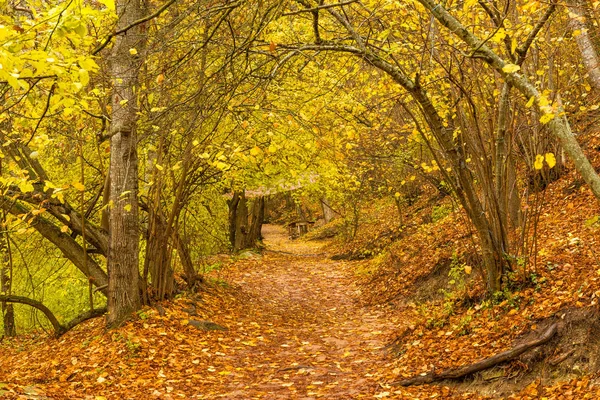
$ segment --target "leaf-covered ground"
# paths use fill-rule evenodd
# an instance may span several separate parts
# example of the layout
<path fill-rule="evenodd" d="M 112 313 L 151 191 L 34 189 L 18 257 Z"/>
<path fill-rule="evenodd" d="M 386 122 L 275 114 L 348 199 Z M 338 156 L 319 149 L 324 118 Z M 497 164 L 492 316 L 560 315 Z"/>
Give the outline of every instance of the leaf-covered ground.
<path fill-rule="evenodd" d="M 586 202 L 569 207 L 574 197 L 558 195 L 568 180 L 550 190 L 554 204 L 542 217 L 539 230 L 543 261 L 537 273 L 544 283 L 514 291 L 510 300 L 493 307 L 482 307 L 481 288 L 476 279 L 465 290 L 473 299 L 469 305 L 454 301 L 452 312 L 447 312 L 447 298 L 439 297 L 437 286 L 427 294 L 418 292 L 440 282 L 428 278 L 457 249 L 467 252 L 471 250 L 457 214 L 432 224 L 416 224 L 390 247 L 385 256 L 364 262 L 332 261 L 325 252 L 327 242 L 290 241 L 282 228 L 271 226 L 265 228 L 267 250 L 261 255 L 245 253 L 211 276 L 210 281 L 199 293 L 182 297 L 163 305 L 162 314 L 156 309 L 145 309 L 131 322 L 118 330 L 104 331 L 102 319 L 87 322 L 59 339 L 28 336 L 13 340 L 5 339 L 0 346 L 0 390 L 1 398 L 108 399 L 317 399 L 393 398 L 404 399 L 481 399 L 508 390 L 498 387 L 525 377 L 527 382 L 507 389 L 518 399 L 568 399 L 599 398 L 595 376 L 580 370 L 551 377 L 528 374 L 526 365 L 515 362 L 460 385 L 452 383 L 405 388 L 390 385 L 395 379 L 471 363 L 511 347 L 520 336 L 535 334 L 538 322 L 566 307 L 583 309 L 595 304 L 598 282 L 593 259 L 594 227 L 586 227 L 584 213 L 570 212 Z M 551 343 L 552 359 L 562 359 L 571 367 L 586 343 Z M 211 321 L 229 330 L 204 331 L 194 327 L 195 321 Z M 592 201 L 587 193 L 579 193 L 578 202 Z M 577 228 L 577 240 L 572 240 L 568 226 Z M 560 228 L 553 227 L 558 218 L 564 218 Z M 386 224 L 379 224 L 379 230 L 387 230 Z M 436 276 L 447 277 L 446 269 Z"/>
<path fill-rule="evenodd" d="M 133 322 L 115 331 L 104 331 L 101 320 L 88 322 L 59 339 L 21 339 L 4 343 L 0 350 L 0 381 L 5 383 L 1 389 L 5 397 L 35 393 L 54 398 L 126 399 L 153 398 L 304 399 L 319 398 L 336 399 L 386 397 L 394 392 L 381 385 L 395 376 L 384 347 L 403 322 L 389 316 L 384 308 L 362 306 L 358 303 L 352 264 L 327 260 L 318 243 L 290 242 L 282 228 L 266 227 L 267 249 L 263 256 L 249 256 L 222 270 L 214 283 L 204 293 L 179 299 L 165 306 L 166 315 L 162 316 L 155 310 L 146 310 Z M 226 327 L 227 331 L 199 331 L 188 323 L 194 320 L 209 320 Z M 421 389 L 410 389 L 411 394 L 426 393 Z M 447 394 L 447 388 L 433 391 Z"/>

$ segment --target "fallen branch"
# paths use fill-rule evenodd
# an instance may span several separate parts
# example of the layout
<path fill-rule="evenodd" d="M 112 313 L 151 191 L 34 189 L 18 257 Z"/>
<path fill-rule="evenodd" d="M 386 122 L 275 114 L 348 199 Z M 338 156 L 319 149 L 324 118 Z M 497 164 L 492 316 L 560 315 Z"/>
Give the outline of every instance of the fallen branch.
<path fill-rule="evenodd" d="M 475 373 L 492 367 L 504 362 L 511 361 L 532 348 L 539 346 L 549 341 L 557 333 L 557 323 L 553 323 L 539 338 L 529 342 L 521 344 L 511 349 L 480 361 L 473 364 L 467 365 L 462 367 L 449 369 L 437 374 L 433 372 L 425 375 L 421 375 L 403 380 L 392 382 L 391 385 L 396 386 L 406 386 L 427 384 L 448 379 L 458 379 Z"/>

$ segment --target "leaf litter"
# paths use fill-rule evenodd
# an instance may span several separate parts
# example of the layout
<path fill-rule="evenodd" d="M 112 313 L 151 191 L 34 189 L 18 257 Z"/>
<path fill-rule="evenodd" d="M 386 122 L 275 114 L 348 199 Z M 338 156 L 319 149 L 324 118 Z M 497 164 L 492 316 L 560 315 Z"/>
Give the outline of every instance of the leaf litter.
<path fill-rule="evenodd" d="M 101 319 L 88 321 L 59 339 L 33 335 L 3 340 L 0 349 L 0 398 L 106 399 L 152 398 L 243 399 L 347 399 L 351 398 L 454 399 L 512 398 L 517 399 L 591 399 L 600 397 L 595 370 L 588 370 L 579 353 L 563 340 L 529 358 L 544 359 L 544 366 L 556 364 L 561 367 L 540 371 L 521 361 L 512 362 L 463 381 L 404 388 L 390 385 L 398 379 L 466 365 L 511 348 L 522 337 L 535 334 L 549 318 L 559 319 L 580 310 L 596 309 L 600 292 L 600 265 L 596 251 L 597 223 L 586 210 L 596 201 L 586 187 L 572 191 L 574 175 L 569 175 L 547 188 L 548 203 L 540 217 L 538 262 L 534 270 L 538 284 L 514 289 L 509 299 L 486 308 L 483 287 L 474 269 L 459 301 L 454 301 L 449 311 L 445 297 L 424 289 L 438 284 L 431 277 L 447 278 L 448 265 L 454 254 L 465 255 L 477 252 L 459 211 L 434 224 L 423 224 L 427 210 L 417 203 L 411 224 L 388 240 L 395 227 L 387 221 L 376 221 L 360 233 L 358 241 L 332 247 L 331 242 L 290 241 L 281 227 L 266 227 L 267 249 L 262 255 L 233 260 L 200 291 L 163 304 L 165 315 L 148 307 L 122 328 L 107 332 Z M 323 251 L 357 251 L 367 242 L 371 250 L 380 235 L 386 242 L 380 256 L 359 262 L 333 261 Z M 221 325 L 228 330 L 200 330 L 191 321 Z"/>

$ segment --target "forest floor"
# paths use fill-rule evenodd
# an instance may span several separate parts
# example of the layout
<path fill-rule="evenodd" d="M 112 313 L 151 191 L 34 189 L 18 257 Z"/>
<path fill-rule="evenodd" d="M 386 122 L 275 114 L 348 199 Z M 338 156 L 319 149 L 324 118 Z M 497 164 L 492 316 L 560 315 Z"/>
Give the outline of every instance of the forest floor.
<path fill-rule="evenodd" d="M 386 397 L 392 393 L 380 385 L 395 377 L 384 349 L 402 322 L 389 316 L 382 307 L 363 307 L 358 300 L 360 290 L 355 284 L 353 263 L 329 260 L 322 250 L 323 242 L 290 241 L 283 227 L 266 226 L 264 230 L 266 249 L 262 255 L 250 253 L 216 273 L 207 292 L 179 299 L 165 306 L 166 315 L 162 316 L 152 308 L 138 314 L 140 318 L 115 331 L 103 331 L 103 319 L 87 322 L 59 339 L 22 338 L 4 342 L 0 349 L 0 392 L 6 398 L 40 398 L 139 399 L 143 398 L 310 399 L 317 398 L 338 399 Z M 189 324 L 193 319 L 210 321 L 228 327 L 227 331 L 200 331 Z"/>
<path fill-rule="evenodd" d="M 559 257 L 568 248 L 593 245 L 594 229 L 583 230 L 576 244 L 570 239 L 548 251 L 549 257 L 556 251 L 556 262 L 568 267 L 552 266 L 536 271 L 546 283 L 515 290 L 508 299 L 494 307 L 486 306 L 476 282 L 464 293 L 471 300 L 462 303 L 458 297 L 440 297 L 440 282 L 448 285 L 447 257 L 463 243 L 453 239 L 465 235 L 453 216 L 436 223 L 416 226 L 387 251 L 390 260 L 379 257 L 363 261 L 333 261 L 327 251 L 339 251 L 330 241 L 289 240 L 284 228 L 266 225 L 264 231 L 266 249 L 260 254 L 245 252 L 234 258 L 222 257 L 225 266 L 208 274 L 206 283 L 198 293 L 186 294 L 157 308 L 147 308 L 118 330 L 105 331 L 103 318 L 88 321 L 58 339 L 45 335 L 25 335 L 0 342 L 0 399 L 58 399 L 330 399 L 394 398 L 399 399 L 471 399 L 504 398 L 527 399 L 570 399 L 599 398 L 596 374 L 585 372 L 600 347 L 600 325 L 589 321 L 599 319 L 586 308 L 599 289 L 596 271 L 576 253 L 583 263 L 575 269 Z M 437 385 L 402 387 L 389 384 L 400 379 L 472 363 L 510 348 L 521 339 L 534 337 L 553 320 L 562 323 L 558 335 L 542 353 L 491 369 L 461 382 L 445 381 Z M 551 228 L 547 235 L 570 236 Z M 386 300 L 387 285 L 396 290 Z M 197 327 L 225 329 L 207 331 Z M 548 214 L 552 222 L 558 217 Z M 396 267 L 402 261 L 407 267 Z"/>

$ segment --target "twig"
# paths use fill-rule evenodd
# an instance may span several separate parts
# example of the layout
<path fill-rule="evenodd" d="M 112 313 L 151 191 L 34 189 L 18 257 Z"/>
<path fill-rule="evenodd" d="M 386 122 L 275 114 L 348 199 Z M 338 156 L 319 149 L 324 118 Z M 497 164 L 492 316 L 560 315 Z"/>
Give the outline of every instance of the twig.
<path fill-rule="evenodd" d="M 29 139 L 25 144 L 25 146 L 28 146 L 29 144 L 35 136 L 36 133 L 42 121 L 46 115 L 49 109 L 50 105 L 51 98 L 53 94 L 56 87 L 56 82 L 54 82 L 51 87 L 48 95 L 47 100 L 45 107 L 45 108 L 36 125 L 36 126 Z"/>
<path fill-rule="evenodd" d="M 327 9 L 335 7 L 338 7 L 351 4 L 356 2 L 359 0 L 347 0 L 349 1 L 339 2 L 339 3 L 323 5 L 311 8 L 307 8 L 305 9 L 287 12 L 282 14 L 282 16 L 286 16 L 295 15 L 302 13 L 317 11 L 323 9 Z"/>
<path fill-rule="evenodd" d="M 314 369 L 314 367 L 310 366 L 303 365 L 299 365 L 297 366 L 289 367 L 278 370 L 278 372 L 282 372 L 294 370 L 305 369 Z"/>

